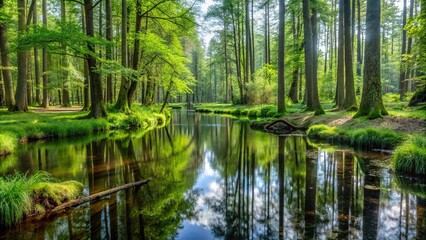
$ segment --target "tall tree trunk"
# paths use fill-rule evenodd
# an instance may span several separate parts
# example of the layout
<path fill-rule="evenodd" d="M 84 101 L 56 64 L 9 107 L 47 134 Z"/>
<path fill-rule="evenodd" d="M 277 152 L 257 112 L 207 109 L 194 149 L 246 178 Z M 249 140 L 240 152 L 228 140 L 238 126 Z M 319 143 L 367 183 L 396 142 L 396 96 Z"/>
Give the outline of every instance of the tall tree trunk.
<path fill-rule="evenodd" d="M 7 107 L 9 111 L 14 111 L 15 106 L 14 91 L 11 71 L 10 66 L 9 51 L 9 47 L 7 33 L 7 27 L 6 23 L 2 21 L 0 24 L 0 51 L 1 57 L 2 73 L 4 84 L 5 98 L 5 102 Z M 4 0 L 0 0 L 0 10 L 3 11 L 4 9 Z"/>
<path fill-rule="evenodd" d="M 98 118 L 106 116 L 106 112 L 104 107 L 104 103 L 102 93 L 102 85 L 99 73 L 96 71 L 97 63 L 96 58 L 90 54 L 86 54 L 86 57 L 89 71 L 90 85 L 91 105 L 90 110 L 89 117 Z M 92 0 L 84 0 L 84 4 L 86 24 L 86 35 L 90 37 L 94 36 L 93 10 Z M 88 50 L 93 53 L 95 53 L 95 47 L 92 43 L 88 43 Z"/>
<path fill-rule="evenodd" d="M 414 70 L 409 66 L 408 65 L 406 70 L 407 72 L 406 76 L 408 81 L 407 82 L 407 91 L 413 91 L 412 86 L 412 78 L 413 72 Z M 414 0 L 410 0 L 410 6 L 409 17 L 409 21 L 413 21 L 412 20 L 414 16 Z M 407 54 L 410 55 L 412 51 L 412 46 L 413 40 L 412 36 L 410 36 L 408 37 L 407 48 Z"/>
<path fill-rule="evenodd" d="M 367 0 L 366 29 L 365 50 L 364 54 L 365 60 L 362 97 L 360 107 L 355 117 L 367 116 L 371 119 L 377 118 L 388 114 L 384 107 L 382 100 L 381 87 L 381 77 L 380 70 L 381 72 L 380 59 L 380 15 L 381 9 L 379 0 Z"/>
<path fill-rule="evenodd" d="M 405 97 L 405 95 L 407 91 L 406 74 L 407 74 L 406 70 L 407 68 L 405 59 L 407 40 L 407 31 L 405 30 L 405 26 L 407 22 L 407 0 L 403 0 L 402 25 L 402 37 L 401 48 L 400 67 L 399 88 L 400 100 L 402 101 Z"/>
<path fill-rule="evenodd" d="M 352 110 L 357 110 L 357 106 L 355 92 L 354 82 L 353 61 L 353 56 L 352 54 L 353 46 L 352 42 L 353 38 L 351 32 L 352 29 L 351 24 L 351 6 L 350 1 L 344 1 L 344 16 L 345 50 L 345 98 L 344 105 L 345 109 Z"/>
<path fill-rule="evenodd" d="M 88 111 L 90 106 L 90 101 L 89 84 L 89 80 L 90 78 L 89 73 L 89 69 L 87 61 L 87 59 L 85 59 L 84 62 L 84 77 L 83 96 L 83 106 L 82 110 L 84 111 Z M 82 18 L 82 24 L 83 32 L 86 32 L 86 22 L 84 10 L 84 6 L 82 6 L 81 10 L 82 10 L 81 14 Z"/>
<path fill-rule="evenodd" d="M 284 54 L 285 32 L 285 0 L 279 0 L 279 18 L 278 41 L 278 107 L 278 113 L 284 113 L 285 111 L 285 81 L 284 77 L 285 71 L 284 73 L 285 68 L 284 63 Z"/>
<path fill-rule="evenodd" d="M 292 80 L 291 85 L 289 91 L 289 97 L 292 101 L 293 103 L 297 103 L 298 101 L 298 82 L 299 68 L 299 64 L 298 60 L 299 60 L 298 56 L 299 52 L 299 37 L 297 32 L 295 11 L 293 9 L 292 11 L 292 25 L 293 45 L 293 53 L 295 57 L 294 57 L 292 69 Z"/>
<path fill-rule="evenodd" d="M 130 108 L 132 103 L 137 89 L 139 74 L 133 74 L 131 84 L 130 82 L 130 87 L 127 94 L 129 110 Z M 140 58 L 140 38 L 135 38 L 134 43 L 134 49 L 132 63 L 132 69 L 136 72 L 137 72 Z M 140 33 L 141 31 L 142 11 L 142 6 L 140 0 L 136 0 L 136 17 L 135 32 L 137 37 Z"/>
<path fill-rule="evenodd" d="M 27 100 L 27 77 L 26 73 L 27 69 L 27 52 L 20 49 L 17 53 L 17 62 L 18 72 L 17 89 L 15 94 L 15 98 L 16 106 L 18 111 L 28 111 Z M 18 10 L 18 38 L 25 34 L 26 28 L 26 14 L 25 16 L 26 5 L 25 0 L 17 0 Z"/>
<path fill-rule="evenodd" d="M 228 50 L 227 46 L 228 44 L 228 40 L 227 36 L 228 32 L 227 30 L 228 28 L 228 24 L 226 20 L 226 13 L 224 10 L 223 14 L 224 18 L 223 17 L 224 31 L 224 54 L 225 80 L 225 103 L 228 103 L 229 101 L 229 77 L 228 58 Z M 196 78 L 197 80 L 199 79 L 197 78 Z"/>
<path fill-rule="evenodd" d="M 357 0 L 357 70 L 356 72 L 358 77 L 360 78 L 361 76 L 362 70 L 362 66 L 361 41 L 361 13 L 360 15 L 361 9 L 360 4 L 360 0 Z"/>
<path fill-rule="evenodd" d="M 42 107 L 47 108 L 49 107 L 49 98 L 48 93 L 49 95 L 48 86 L 48 74 L 47 76 L 48 68 L 48 61 L 47 52 L 46 48 L 42 48 L 42 68 L 43 84 L 42 82 L 43 88 L 43 92 Z M 42 0 L 42 18 L 43 24 L 46 28 L 47 26 L 47 0 Z"/>
<path fill-rule="evenodd" d="M 338 34 L 338 49 L 337 70 L 337 74 L 336 97 L 336 107 L 340 109 L 342 109 L 344 105 L 345 95 L 345 55 L 344 56 L 345 51 L 344 47 L 345 43 L 344 34 L 344 1 L 346 0 L 339 0 L 339 11 Z"/>
<path fill-rule="evenodd" d="M 307 109 L 315 112 L 315 114 L 323 114 L 324 112 L 319 102 L 317 81 L 315 81 L 314 72 L 314 52 L 313 48 L 314 48 L 312 36 L 311 16 L 310 11 L 310 7 L 309 0 L 303 0 L 303 8 L 304 30 L 304 35 L 305 41 L 304 45 L 305 51 L 305 72 L 307 95 Z"/>
<path fill-rule="evenodd" d="M 35 94 L 36 92 L 35 100 L 38 105 L 42 105 L 42 101 L 40 91 L 40 71 L 39 56 L 39 52 L 37 47 L 34 47 L 34 69 L 35 87 Z M 35 3 L 33 13 L 33 24 L 36 25 L 37 25 L 38 20 L 37 7 L 37 3 Z"/>
<path fill-rule="evenodd" d="M 127 36 L 127 0 L 122 0 L 122 15 L 121 38 L 121 63 L 122 67 L 126 68 L 128 64 L 128 59 Z M 128 101 L 128 93 L 130 86 L 129 79 L 128 81 L 128 76 L 126 76 L 122 74 L 120 88 L 119 93 L 115 107 L 116 110 L 126 112 L 130 112 Z"/>
<path fill-rule="evenodd" d="M 106 39 L 111 44 L 106 46 L 106 59 L 109 60 L 113 60 L 112 51 L 112 5 L 111 0 L 106 0 L 105 8 L 106 16 Z M 107 102 L 112 103 L 113 101 L 113 91 L 112 74 L 108 74 L 107 76 L 107 80 L 106 95 Z"/>
<path fill-rule="evenodd" d="M 67 52 L 66 46 L 63 46 L 63 49 L 64 53 L 61 57 L 62 65 L 63 69 L 63 73 L 62 78 L 63 76 L 62 103 L 62 107 L 69 107 L 71 106 L 70 101 L 69 87 L 68 76 L 68 68 L 69 64 L 67 54 L 66 56 Z M 65 0 L 61 0 L 61 19 L 64 23 L 66 20 L 66 9 Z"/>

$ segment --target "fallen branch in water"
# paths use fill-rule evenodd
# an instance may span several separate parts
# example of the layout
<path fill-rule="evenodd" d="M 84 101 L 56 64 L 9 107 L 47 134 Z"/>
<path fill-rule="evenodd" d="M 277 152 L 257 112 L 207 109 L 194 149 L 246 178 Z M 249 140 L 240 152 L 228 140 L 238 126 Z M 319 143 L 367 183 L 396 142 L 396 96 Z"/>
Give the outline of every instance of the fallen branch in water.
<path fill-rule="evenodd" d="M 117 187 L 101 192 L 85 197 L 69 201 L 54 208 L 47 213 L 52 213 L 57 212 L 78 206 L 91 201 L 95 201 L 112 194 L 122 190 L 128 189 L 137 186 L 146 184 L 151 180 L 141 180 L 141 181 L 130 183 Z"/>

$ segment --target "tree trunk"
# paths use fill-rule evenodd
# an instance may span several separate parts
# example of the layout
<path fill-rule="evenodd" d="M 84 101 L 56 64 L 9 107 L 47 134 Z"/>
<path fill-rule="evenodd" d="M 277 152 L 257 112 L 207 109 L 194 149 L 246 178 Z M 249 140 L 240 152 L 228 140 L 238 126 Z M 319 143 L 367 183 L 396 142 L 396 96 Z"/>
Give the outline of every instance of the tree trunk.
<path fill-rule="evenodd" d="M 381 83 L 380 48 L 380 15 L 381 9 L 379 0 L 368 0 L 367 3 L 366 26 L 365 53 L 364 51 L 365 61 L 363 83 L 363 89 L 361 102 L 359 110 L 354 117 L 367 116 L 371 119 L 377 118 L 388 114 L 384 107 L 382 100 L 381 87 Z"/>
<path fill-rule="evenodd" d="M 48 93 L 49 95 L 48 86 L 48 77 L 47 73 L 48 69 L 48 61 L 47 52 L 46 48 L 42 48 L 42 64 L 43 88 L 43 92 L 42 107 L 47 108 L 49 107 L 49 98 Z M 46 28 L 47 26 L 47 0 L 42 0 L 42 16 L 43 24 Z"/>
<path fill-rule="evenodd" d="M 40 71 L 39 56 L 39 52 L 37 47 L 34 47 L 34 69 L 35 87 L 35 94 L 36 92 L 35 100 L 37 104 L 41 106 L 42 105 L 42 101 L 40 91 Z M 38 18 L 37 9 L 37 3 L 35 3 L 33 13 L 33 24 L 36 25 L 37 25 Z"/>
<path fill-rule="evenodd" d="M 362 62 L 361 45 L 361 14 L 360 16 L 361 9 L 360 4 L 360 0 L 357 0 L 357 75 L 360 79 L 362 71 Z"/>
<path fill-rule="evenodd" d="M 345 42 L 344 35 L 344 0 L 340 0 L 339 3 L 339 7 L 338 38 L 338 45 L 337 74 L 336 97 L 336 107 L 340 109 L 344 108 L 345 90 L 345 68 L 344 61 L 345 63 L 344 46 Z"/>
<path fill-rule="evenodd" d="M 63 70 L 63 76 L 62 74 L 63 80 L 63 84 L 62 95 L 63 93 L 62 100 L 62 107 L 69 107 L 71 106 L 70 101 L 69 87 L 68 76 L 68 64 L 69 66 L 68 60 L 66 46 L 63 46 L 64 53 L 61 57 L 62 64 Z M 66 9 L 65 0 L 61 0 L 61 19 L 64 23 L 66 20 Z"/>
<path fill-rule="evenodd" d="M 284 59 L 284 54 L 285 32 L 285 1 L 283 0 L 279 0 L 279 18 L 278 41 L 278 107 L 278 113 L 284 113 L 285 111 L 285 81 L 284 77 L 285 72 Z"/>
<path fill-rule="evenodd" d="M 303 8 L 304 30 L 304 35 L 305 41 L 304 45 L 305 51 L 305 72 L 307 95 L 307 109 L 315 112 L 315 114 L 323 114 L 324 112 L 319 102 L 317 82 L 315 81 L 314 72 L 314 52 L 313 48 L 314 48 L 312 36 L 312 32 L 310 11 L 309 0 L 303 0 Z"/>
<path fill-rule="evenodd" d="M 407 31 L 405 30 L 405 26 L 407 22 L 407 0 L 403 0 L 402 25 L 402 36 L 400 64 L 399 88 L 400 100 L 402 101 L 405 97 L 405 95 L 407 91 L 407 86 L 406 77 L 407 73 L 406 69 L 407 69 L 406 63 L 404 55 L 406 54 L 407 36 Z"/>
<path fill-rule="evenodd" d="M 90 110 L 89 117 L 98 118 L 106 116 L 106 112 L 104 106 L 103 98 L 102 93 L 102 85 L 99 73 L 96 70 L 97 65 L 95 57 L 90 54 L 86 54 L 86 56 L 89 72 L 90 83 L 91 105 Z M 84 0 L 84 4 L 86 24 L 86 35 L 90 37 L 94 36 L 93 11 L 93 7 L 92 0 Z M 92 43 L 88 43 L 88 50 L 93 53 L 95 53 L 95 47 Z"/>
<path fill-rule="evenodd" d="M 88 111 L 89 109 L 90 103 L 89 84 L 89 70 L 87 60 L 86 58 L 84 61 L 84 76 L 83 95 L 83 106 L 82 111 Z M 83 32 L 86 32 L 86 26 L 85 21 L 86 23 L 85 17 L 84 8 L 82 5 L 81 11 L 82 10 L 81 14 L 82 16 L 82 24 Z"/>
<path fill-rule="evenodd" d="M 111 45 L 112 43 L 112 5 L 111 0 L 106 0 L 105 8 L 106 16 L 106 39 Z M 107 80 L 106 95 L 107 102 L 112 103 L 113 101 L 113 89 L 112 74 L 108 74 L 107 76 Z M 112 46 L 107 44 L 106 49 L 106 59 L 109 60 L 113 60 L 112 51 Z"/>
<path fill-rule="evenodd" d="M 17 89 L 15 95 L 15 99 L 17 111 L 28 111 L 27 100 L 27 77 L 26 73 L 27 67 L 27 52 L 20 49 L 17 53 L 17 62 L 18 72 Z M 17 0 L 18 10 L 18 38 L 24 34 L 26 30 L 26 26 L 25 13 L 26 7 L 25 0 Z"/>
<path fill-rule="evenodd" d="M 127 68 L 128 63 L 128 59 L 127 36 L 127 0 L 122 0 L 122 15 L 121 38 L 121 63 L 122 67 Z M 122 74 L 120 87 L 119 94 L 117 98 L 117 101 L 114 108 L 119 111 L 122 111 L 127 113 L 130 112 L 128 101 L 128 94 L 130 86 L 130 81 L 129 83 L 128 77 Z"/>
<path fill-rule="evenodd" d="M 7 33 L 7 26 L 5 22 L 0 22 L 0 49 L 2 69 L 2 73 L 4 84 L 5 98 L 5 102 L 7 107 L 9 111 L 13 111 L 15 107 L 14 90 L 13 86 L 12 75 L 10 67 L 9 51 L 9 47 Z M 3 11 L 4 5 L 4 0 L 0 0 L 0 10 Z"/>
<path fill-rule="evenodd" d="M 353 61 L 353 56 L 352 54 L 353 46 L 352 42 L 353 38 L 351 32 L 352 27 L 351 26 L 351 6 L 350 1 L 344 1 L 344 17 L 345 51 L 345 95 L 344 108 L 348 110 L 357 110 L 357 106 L 355 92 L 354 82 Z"/>

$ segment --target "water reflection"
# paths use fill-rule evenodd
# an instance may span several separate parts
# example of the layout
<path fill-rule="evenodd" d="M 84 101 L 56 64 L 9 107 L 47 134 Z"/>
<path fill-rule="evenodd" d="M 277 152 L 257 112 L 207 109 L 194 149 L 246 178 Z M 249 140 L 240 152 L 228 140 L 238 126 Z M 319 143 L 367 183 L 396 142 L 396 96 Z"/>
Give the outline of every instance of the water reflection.
<path fill-rule="evenodd" d="M 15 170 L 32 173 L 37 170 L 44 170 L 61 179 L 75 179 L 85 184 L 86 195 L 143 179 L 153 179 L 148 185 L 113 194 L 101 201 L 88 204 L 53 219 L 26 223 L 11 229 L 4 229 L 0 238 L 11 239 L 173 239 L 296 239 L 329 238 L 382 239 L 387 238 L 426 239 L 426 185 L 424 179 L 396 176 L 386 170 L 371 166 L 371 162 L 384 158 L 379 154 L 354 153 L 346 150 L 316 147 L 301 137 L 279 137 L 250 130 L 248 123 L 223 117 L 196 114 L 192 112 L 176 111 L 169 127 L 156 130 L 143 135 L 136 132 L 130 136 L 118 134 L 66 141 L 46 142 L 23 145 L 18 155 L 0 159 L 0 172 L 7 175 Z"/>

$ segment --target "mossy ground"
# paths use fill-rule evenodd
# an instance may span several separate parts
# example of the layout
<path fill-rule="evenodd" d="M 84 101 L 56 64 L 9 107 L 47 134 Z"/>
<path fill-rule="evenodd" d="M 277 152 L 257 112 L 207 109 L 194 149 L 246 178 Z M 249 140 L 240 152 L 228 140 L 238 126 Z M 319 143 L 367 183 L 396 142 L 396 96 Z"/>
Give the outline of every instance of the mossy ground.
<path fill-rule="evenodd" d="M 10 154 L 14 151 L 19 141 L 23 142 L 34 139 L 53 138 L 61 138 L 75 136 L 82 136 L 105 131 L 118 129 L 127 131 L 135 129 L 148 129 L 157 126 L 164 126 L 169 115 L 168 111 L 162 114 L 157 113 L 159 109 L 155 107 L 150 108 L 137 106 L 132 107 L 132 114 L 116 113 L 111 111 L 112 107 L 108 107 L 110 111 L 107 118 L 95 119 L 86 119 L 87 112 L 74 110 L 67 108 L 66 111 L 54 110 L 32 109 L 26 113 L 12 113 L 8 112 L 4 109 L 0 111 L 0 155 Z"/>
<path fill-rule="evenodd" d="M 42 172 L 38 172 L 31 176 L 24 175 L 18 173 L 12 176 L 6 176 L 0 177 L 0 225 L 7 226 L 17 223 L 25 217 L 33 214 L 45 212 L 45 211 L 75 198 L 80 195 L 83 189 L 83 184 L 73 181 L 59 182 L 46 173 Z"/>

